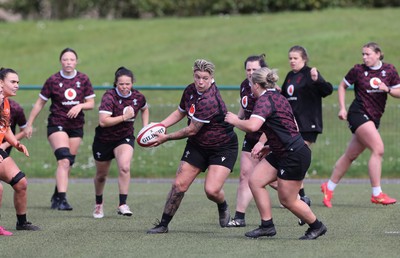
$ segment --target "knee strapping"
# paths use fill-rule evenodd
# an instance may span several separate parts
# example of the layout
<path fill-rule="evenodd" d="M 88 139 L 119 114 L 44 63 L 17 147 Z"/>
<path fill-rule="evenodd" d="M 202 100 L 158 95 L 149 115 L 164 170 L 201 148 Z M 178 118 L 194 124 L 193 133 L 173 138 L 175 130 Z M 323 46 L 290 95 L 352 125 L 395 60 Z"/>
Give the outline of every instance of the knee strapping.
<path fill-rule="evenodd" d="M 70 167 L 71 166 L 74 164 L 75 160 L 75 155 L 72 155 L 70 152 L 69 148 L 65 147 L 61 147 L 63 148 L 56 149 L 54 153 L 55 156 L 57 160 L 68 159 L 70 163 Z"/>
<path fill-rule="evenodd" d="M 13 186 L 18 183 L 21 179 L 25 177 L 25 174 L 21 171 L 19 171 L 15 177 L 13 177 L 9 183 L 12 187 Z"/>

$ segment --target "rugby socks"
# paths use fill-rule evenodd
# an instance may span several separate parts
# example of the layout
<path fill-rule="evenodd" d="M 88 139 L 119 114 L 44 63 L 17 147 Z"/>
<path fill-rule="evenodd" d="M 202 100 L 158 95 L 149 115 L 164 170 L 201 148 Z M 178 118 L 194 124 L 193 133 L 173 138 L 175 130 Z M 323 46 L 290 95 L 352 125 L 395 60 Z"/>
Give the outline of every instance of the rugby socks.
<path fill-rule="evenodd" d="M 127 196 L 127 194 L 119 194 L 119 206 L 126 204 Z"/>
<path fill-rule="evenodd" d="M 378 187 L 372 187 L 372 195 L 374 196 L 378 196 L 382 191 L 381 186 L 376 186 Z"/>
<path fill-rule="evenodd" d="M 66 197 L 66 192 L 58 192 L 57 196 L 59 197 L 60 201 L 65 199 Z"/>
<path fill-rule="evenodd" d="M 58 195 L 58 191 L 57 186 L 56 184 L 54 191 L 54 196 L 57 196 Z"/>
<path fill-rule="evenodd" d="M 95 196 L 96 204 L 102 204 L 103 202 L 103 195 L 97 195 Z"/>
<path fill-rule="evenodd" d="M 240 212 L 236 211 L 235 214 L 234 219 L 243 219 L 244 221 L 245 217 L 245 213 Z"/>
<path fill-rule="evenodd" d="M 219 211 L 223 211 L 227 210 L 228 205 L 227 204 L 226 200 L 225 199 L 223 203 L 219 203 L 217 204 L 218 208 Z"/>
<path fill-rule="evenodd" d="M 162 216 L 162 218 L 159 224 L 161 226 L 169 227 L 168 226 L 168 225 L 172 219 L 174 217 L 172 216 L 171 216 L 165 213 L 163 213 Z"/>
<path fill-rule="evenodd" d="M 26 218 L 26 214 L 18 215 L 17 213 L 16 217 L 17 215 L 17 220 L 19 225 L 23 225 L 27 220 Z"/>
<path fill-rule="evenodd" d="M 313 223 L 309 224 L 310 228 L 315 229 L 317 229 L 321 228 L 322 224 L 317 218 Z"/>
<path fill-rule="evenodd" d="M 274 227 L 273 221 L 272 218 L 269 220 L 261 220 L 261 227 L 263 228 L 267 228 Z"/>
<path fill-rule="evenodd" d="M 299 191 L 299 193 L 300 197 L 304 197 L 305 196 L 305 192 L 304 188 L 301 188 Z"/>
<path fill-rule="evenodd" d="M 328 190 L 330 191 L 334 191 L 337 185 L 337 184 L 330 180 L 329 179 L 327 186 Z"/>

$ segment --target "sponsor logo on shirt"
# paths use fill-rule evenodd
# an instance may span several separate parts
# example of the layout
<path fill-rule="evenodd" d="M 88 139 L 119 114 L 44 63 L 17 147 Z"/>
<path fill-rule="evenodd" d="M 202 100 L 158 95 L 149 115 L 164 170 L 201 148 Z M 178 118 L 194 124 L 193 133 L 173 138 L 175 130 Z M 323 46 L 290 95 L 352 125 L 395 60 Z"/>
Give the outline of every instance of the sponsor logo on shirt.
<path fill-rule="evenodd" d="M 291 83 L 291 85 L 289 85 L 287 89 L 287 93 L 289 96 L 293 96 L 294 91 L 294 87 Z"/>
<path fill-rule="evenodd" d="M 77 94 L 75 90 L 71 88 L 69 89 L 67 89 L 64 93 L 64 97 L 69 101 L 66 101 L 62 102 L 62 105 L 76 105 L 80 103 L 79 101 L 72 101 L 76 98 Z"/>
<path fill-rule="evenodd" d="M 247 107 L 248 103 L 248 97 L 246 96 L 244 96 L 241 101 L 242 106 L 245 108 Z"/>
<path fill-rule="evenodd" d="M 374 77 L 370 79 L 370 86 L 375 89 L 378 89 L 379 87 L 379 83 L 380 85 L 381 81 L 379 78 L 375 77 Z"/>
<path fill-rule="evenodd" d="M 293 84 L 289 85 L 287 89 L 287 93 L 289 97 L 287 98 L 289 101 L 293 100 L 297 100 L 297 97 L 292 97 L 294 93 L 295 90 L 293 85 L 291 85 Z"/>

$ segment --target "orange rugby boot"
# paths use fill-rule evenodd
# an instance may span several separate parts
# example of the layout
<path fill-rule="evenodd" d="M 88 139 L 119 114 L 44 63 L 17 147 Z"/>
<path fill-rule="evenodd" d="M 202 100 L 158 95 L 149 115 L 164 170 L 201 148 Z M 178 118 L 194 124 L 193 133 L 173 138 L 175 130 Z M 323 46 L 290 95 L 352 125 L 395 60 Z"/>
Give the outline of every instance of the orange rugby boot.
<path fill-rule="evenodd" d="M 397 200 L 388 196 L 388 195 L 382 192 L 377 196 L 371 196 L 371 202 L 377 204 L 387 205 L 391 204 L 395 204 Z"/>
<path fill-rule="evenodd" d="M 330 191 L 327 186 L 329 184 L 326 182 L 322 184 L 321 185 L 321 191 L 324 195 L 323 199 L 323 203 L 326 207 L 330 208 L 332 207 L 331 200 L 333 196 L 333 191 Z"/>

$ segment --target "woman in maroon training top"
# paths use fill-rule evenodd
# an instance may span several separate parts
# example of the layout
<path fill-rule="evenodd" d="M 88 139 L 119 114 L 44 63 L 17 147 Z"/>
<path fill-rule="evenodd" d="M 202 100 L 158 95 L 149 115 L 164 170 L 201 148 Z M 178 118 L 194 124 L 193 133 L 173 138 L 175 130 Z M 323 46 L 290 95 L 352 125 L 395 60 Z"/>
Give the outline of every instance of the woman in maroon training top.
<path fill-rule="evenodd" d="M 106 91 L 103 96 L 99 109 L 99 125 L 96 129 L 92 150 L 96 166 L 96 175 L 94 179 L 95 191 L 95 208 L 93 214 L 94 218 L 101 218 L 104 216 L 103 205 L 103 193 L 105 184 L 109 171 L 112 160 L 116 159 L 119 172 L 118 178 L 119 194 L 119 203 L 117 213 L 124 216 L 131 216 L 132 212 L 126 202 L 129 190 L 131 174 L 131 162 L 134 152 L 134 145 L 135 141 L 134 132 L 134 121 L 140 111 L 143 126 L 147 126 L 149 119 L 149 112 L 147 103 L 144 95 L 132 87 L 135 80 L 133 72 L 125 67 L 119 67 L 115 73 L 114 88 Z"/>
<path fill-rule="evenodd" d="M 62 69 L 47 79 L 31 112 L 27 122 L 26 133 L 29 139 L 32 135 L 32 126 L 36 118 L 47 102 L 51 99 L 50 113 L 48 118 L 47 133 L 48 140 L 56 158 L 57 162 L 55 191 L 51 199 L 51 209 L 71 211 L 72 207 L 68 202 L 66 196 L 68 185 L 69 175 L 83 137 L 84 117 L 83 111 L 93 109 L 95 94 L 91 83 L 87 75 L 80 72 L 75 69 L 77 64 L 78 57 L 76 52 L 70 48 L 65 48 L 61 53 L 59 58 Z"/>
<path fill-rule="evenodd" d="M 240 162 L 240 175 L 236 198 L 236 210 L 233 219 L 228 223 L 227 227 L 246 227 L 245 216 L 246 209 L 253 198 L 253 196 L 249 187 L 248 181 L 254 168 L 259 161 L 260 160 L 252 157 L 252 151 L 256 152 L 263 148 L 266 140 L 264 136 L 261 140 L 260 138 L 262 134 L 261 132 L 250 132 L 245 134 L 241 151 Z M 244 63 L 244 66 L 246 74 L 246 79 L 240 84 L 240 107 L 238 115 L 241 119 L 249 119 L 251 115 L 256 99 L 251 90 L 251 77 L 254 71 L 267 66 L 265 59 L 265 54 L 255 55 L 247 57 Z"/>
<path fill-rule="evenodd" d="M 225 181 L 231 172 L 236 161 L 238 150 L 238 143 L 237 136 L 233 129 L 234 127 L 223 121 L 227 110 L 217 87 L 214 82 L 214 74 L 215 66 L 209 61 L 203 59 L 199 59 L 195 61 L 193 68 L 193 74 L 194 82 L 187 86 L 183 93 L 180 104 L 177 109 L 161 122 L 168 128 L 186 117 L 188 118 L 187 126 L 175 132 L 164 134 L 160 134 L 154 141 L 154 146 L 157 146 L 167 141 L 188 138 L 187 143 L 180 162 L 173 185 L 168 195 L 161 220 L 155 227 L 147 231 L 148 234 L 168 233 L 168 225 L 172 219 L 180 205 L 185 193 L 198 175 L 208 169 L 207 175 L 204 184 L 204 189 L 209 200 L 214 201 L 217 205 L 219 216 L 219 223 L 221 227 L 226 227 L 230 219 L 230 215 L 223 188 Z"/>
<path fill-rule="evenodd" d="M 372 189 L 371 202 L 377 204 L 387 205 L 397 203 L 395 199 L 382 192 L 381 185 L 381 165 L 384 152 L 384 144 L 378 130 L 382 114 L 383 115 L 388 94 L 394 97 L 400 97 L 400 78 L 396 69 L 393 65 L 382 62 L 384 55 L 378 44 L 371 42 L 364 45 L 362 49 L 363 64 L 357 64 L 349 71 L 340 84 L 338 90 L 339 104 L 340 110 L 338 116 L 340 120 L 347 120 L 352 133 L 352 137 L 345 152 L 337 161 L 331 175 L 329 181 L 322 184 L 321 189 L 324 195 L 323 202 L 326 207 L 331 208 L 332 206 L 331 200 L 333 196 L 333 192 L 340 180 L 346 173 L 352 163 L 365 149 L 369 149 L 371 153 L 368 166 L 370 181 Z M 355 97 L 347 113 L 345 101 L 345 90 L 354 83 Z"/>
<path fill-rule="evenodd" d="M 280 203 L 284 206 L 300 219 L 308 224 L 309 228 L 303 236 L 299 238 L 303 240 L 315 239 L 326 233 L 327 229 L 323 223 L 318 220 L 308 205 L 298 198 L 298 193 L 302 185 L 303 180 L 307 170 L 311 162 L 311 151 L 298 131 L 297 125 L 290 105 L 285 97 L 279 93 L 275 86 L 278 79 L 276 72 L 267 68 L 261 68 L 253 73 L 252 78 L 252 92 L 257 98 L 252 114 L 248 120 L 240 120 L 236 114 L 228 112 L 225 118 L 225 121 L 246 132 L 254 132 L 260 130 L 266 135 L 271 152 L 257 164 L 249 180 L 249 185 L 252 192 L 261 217 L 261 225 L 257 228 L 244 235 L 251 238 L 256 238 L 264 236 L 274 236 L 276 232 L 272 217 L 271 201 L 267 189 L 264 187 L 277 179 L 278 185 L 277 190 Z"/>

